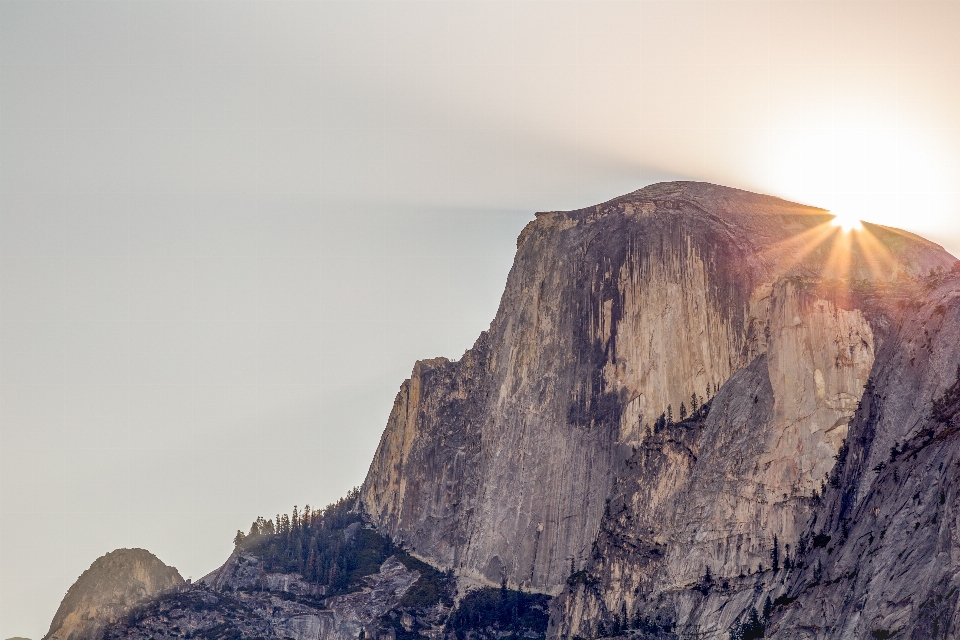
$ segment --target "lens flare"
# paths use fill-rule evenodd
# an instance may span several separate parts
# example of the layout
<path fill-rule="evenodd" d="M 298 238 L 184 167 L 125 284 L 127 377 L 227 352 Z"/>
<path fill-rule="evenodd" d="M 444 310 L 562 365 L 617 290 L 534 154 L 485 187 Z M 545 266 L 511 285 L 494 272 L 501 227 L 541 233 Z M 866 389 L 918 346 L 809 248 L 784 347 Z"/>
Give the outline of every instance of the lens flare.
<path fill-rule="evenodd" d="M 835 216 L 831 222 L 834 225 L 839 227 L 845 232 L 853 231 L 862 229 L 862 224 L 855 214 L 830 212 Z"/>
<path fill-rule="evenodd" d="M 937 233 L 954 222 L 960 194 L 954 185 L 955 162 L 944 146 L 944 136 L 907 114 L 873 104 L 839 102 L 776 116 L 771 135 L 763 142 L 762 179 L 768 190 L 786 199 L 826 208 L 836 215 L 835 224 L 846 231 L 860 229 L 859 221 L 906 229 L 921 234 Z"/>

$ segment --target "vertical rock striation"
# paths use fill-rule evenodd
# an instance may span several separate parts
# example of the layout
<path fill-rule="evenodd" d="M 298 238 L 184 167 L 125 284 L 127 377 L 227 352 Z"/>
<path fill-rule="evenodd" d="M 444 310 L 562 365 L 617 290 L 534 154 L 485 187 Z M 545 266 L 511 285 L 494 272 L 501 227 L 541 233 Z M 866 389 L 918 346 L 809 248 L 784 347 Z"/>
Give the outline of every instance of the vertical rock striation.
<path fill-rule="evenodd" d="M 865 301 L 881 339 L 870 384 L 852 424 L 843 453 L 832 473 L 822 501 L 807 522 L 801 565 L 784 578 L 786 606 L 775 611 L 769 626 L 771 637 L 788 639 L 865 638 L 955 638 L 960 631 L 960 428 L 960 269 L 952 273 L 938 274 L 916 281 L 910 290 L 885 289 L 874 299 Z"/>
<path fill-rule="evenodd" d="M 878 319 L 853 292 L 852 283 L 908 283 L 935 268 L 950 268 L 954 260 L 940 248 L 914 236 L 872 225 L 862 241 L 851 241 L 830 225 L 827 211 L 703 183 L 663 183 L 581 211 L 542 213 L 520 233 L 517 255 L 495 320 L 459 362 L 440 359 L 419 362 L 399 393 L 361 493 L 362 508 L 378 527 L 433 564 L 483 582 L 560 595 L 553 631 L 562 636 L 594 632 L 599 621 L 622 614 L 667 612 L 675 625 L 705 629 L 699 608 L 708 596 L 692 599 L 707 567 L 728 582 L 729 601 L 747 603 L 734 584 L 769 563 L 772 541 L 795 550 L 838 456 L 876 360 Z M 671 413 L 675 422 L 715 394 L 707 414 L 654 433 L 658 416 Z M 716 631 L 743 611 L 731 605 L 729 616 L 711 623 Z"/>

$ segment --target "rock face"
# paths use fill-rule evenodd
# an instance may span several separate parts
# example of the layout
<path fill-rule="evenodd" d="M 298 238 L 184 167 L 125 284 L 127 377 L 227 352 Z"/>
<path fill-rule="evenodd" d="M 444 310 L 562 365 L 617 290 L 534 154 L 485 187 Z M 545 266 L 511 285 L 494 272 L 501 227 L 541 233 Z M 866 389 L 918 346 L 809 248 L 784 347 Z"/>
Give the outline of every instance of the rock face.
<path fill-rule="evenodd" d="M 99 640 L 106 626 L 120 619 L 136 606 L 184 584 L 183 580 L 175 568 L 166 565 L 148 551 L 141 549 L 118 549 L 99 558 L 78 579 L 69 589 L 53 619 L 50 629 L 43 640 Z"/>
<path fill-rule="evenodd" d="M 690 637 L 723 637 L 762 596 L 808 598 L 783 592 L 785 564 L 810 567 L 813 531 L 846 518 L 847 539 L 857 505 L 868 505 L 879 473 L 872 470 L 895 442 L 904 443 L 921 429 L 932 399 L 950 385 L 959 358 L 955 260 L 939 247 L 910 234 L 871 225 L 857 235 L 843 235 L 826 212 L 764 196 L 698 183 L 664 183 L 585 210 L 540 214 L 524 230 L 497 316 L 472 349 L 456 362 L 439 359 L 418 362 L 400 391 L 360 495 L 363 509 L 376 526 L 432 564 L 475 580 L 559 595 L 551 632 L 560 637 L 596 635 L 624 618 Z M 917 314 L 936 302 L 917 294 L 940 276 L 938 325 L 920 323 Z M 789 615 L 781 599 L 781 625 L 813 625 L 810 605 Z M 866 419 L 861 401 L 867 384 L 882 406 Z M 778 575 L 771 571 L 776 546 Z"/>
<path fill-rule="evenodd" d="M 880 300 L 865 301 L 882 338 L 869 388 L 851 425 L 846 446 L 833 473 L 822 502 L 807 523 L 802 566 L 782 577 L 781 590 L 790 603 L 774 613 L 769 627 L 771 637 L 790 639 L 831 638 L 957 638 L 960 630 L 960 388 L 960 272 L 927 278 L 911 291 L 897 294 L 887 289 Z"/>

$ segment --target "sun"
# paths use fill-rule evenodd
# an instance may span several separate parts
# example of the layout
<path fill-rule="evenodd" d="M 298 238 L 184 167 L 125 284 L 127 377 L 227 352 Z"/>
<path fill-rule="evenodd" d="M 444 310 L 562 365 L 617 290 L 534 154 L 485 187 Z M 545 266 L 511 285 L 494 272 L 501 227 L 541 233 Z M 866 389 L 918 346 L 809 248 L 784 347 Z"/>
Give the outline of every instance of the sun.
<path fill-rule="evenodd" d="M 771 133 L 757 148 L 758 184 L 763 180 L 765 189 L 785 199 L 824 208 L 837 215 L 834 224 L 845 232 L 861 230 L 856 218 L 887 227 L 902 228 L 923 235 L 942 235 L 945 228 L 955 228 L 960 194 L 954 179 L 960 166 L 944 137 L 918 114 L 903 113 L 888 100 L 875 102 L 837 98 L 836 102 L 828 100 L 820 104 L 798 105 L 793 112 L 771 113 Z"/>
<path fill-rule="evenodd" d="M 831 221 L 832 225 L 840 227 L 845 232 L 858 230 L 862 228 L 862 222 L 857 218 L 855 214 L 843 213 L 836 213 L 833 212 L 835 217 Z"/>

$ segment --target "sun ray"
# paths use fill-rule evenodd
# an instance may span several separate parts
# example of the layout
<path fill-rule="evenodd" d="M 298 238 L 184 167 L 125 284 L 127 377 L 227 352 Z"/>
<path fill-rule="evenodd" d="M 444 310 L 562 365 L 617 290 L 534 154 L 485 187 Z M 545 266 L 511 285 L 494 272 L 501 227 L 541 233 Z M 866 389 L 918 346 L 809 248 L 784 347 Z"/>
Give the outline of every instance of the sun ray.
<path fill-rule="evenodd" d="M 846 280 L 850 275 L 850 269 L 852 261 L 852 239 L 853 233 L 835 226 L 835 233 L 830 251 L 824 263 L 823 274 L 829 278 L 841 280 Z"/>
<path fill-rule="evenodd" d="M 772 245 L 766 252 L 773 254 L 778 263 L 783 270 L 787 271 L 802 263 L 805 258 L 818 249 L 833 235 L 838 232 L 838 228 L 829 221 L 827 221 L 813 227 L 799 234 L 790 237 Z"/>
<path fill-rule="evenodd" d="M 889 249 L 879 241 L 868 227 L 864 226 L 858 233 L 854 234 L 861 255 L 875 279 L 882 279 L 885 275 L 883 266 L 883 262 L 889 265 L 894 263 L 894 259 Z"/>

